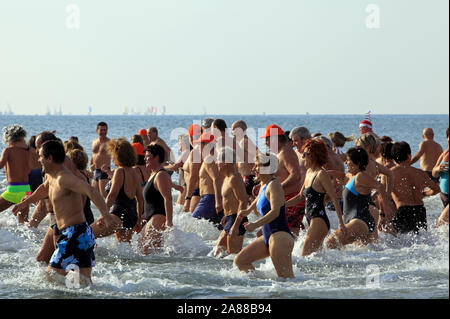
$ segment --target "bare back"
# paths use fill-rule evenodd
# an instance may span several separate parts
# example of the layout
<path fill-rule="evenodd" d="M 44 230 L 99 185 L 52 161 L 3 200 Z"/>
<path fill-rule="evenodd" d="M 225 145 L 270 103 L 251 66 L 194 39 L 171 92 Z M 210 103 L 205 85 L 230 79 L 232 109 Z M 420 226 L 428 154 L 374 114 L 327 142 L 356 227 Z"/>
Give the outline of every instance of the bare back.
<path fill-rule="evenodd" d="M 31 171 L 30 160 L 30 151 L 26 148 L 18 146 L 14 146 L 6 148 L 3 152 L 2 158 L 5 162 L 6 175 L 8 183 L 24 183 L 28 184 L 28 175 Z"/>
<path fill-rule="evenodd" d="M 301 184 L 300 168 L 299 164 L 298 157 L 293 149 L 289 147 L 283 147 L 278 154 L 278 168 L 275 176 L 282 184 L 286 179 L 291 178 L 289 185 L 283 186 L 285 194 L 290 194 L 295 192 L 299 192 L 302 185 Z"/>
<path fill-rule="evenodd" d="M 439 144 L 432 140 L 426 140 L 421 143 L 420 147 L 423 151 L 423 153 L 421 157 L 420 158 L 420 166 L 423 171 L 432 171 L 433 168 L 436 162 L 443 150 L 441 146 Z"/>

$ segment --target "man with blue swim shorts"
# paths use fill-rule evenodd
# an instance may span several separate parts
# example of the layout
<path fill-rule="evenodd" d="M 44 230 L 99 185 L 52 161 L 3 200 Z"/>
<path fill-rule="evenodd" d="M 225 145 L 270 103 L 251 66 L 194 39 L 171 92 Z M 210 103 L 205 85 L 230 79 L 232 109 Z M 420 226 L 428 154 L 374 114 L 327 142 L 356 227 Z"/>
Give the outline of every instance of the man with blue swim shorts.
<path fill-rule="evenodd" d="M 30 204 L 48 197 L 52 204 L 57 226 L 60 232 L 57 242 L 57 248 L 51 258 L 47 273 L 54 271 L 64 277 L 71 268 L 80 274 L 80 285 L 87 285 L 91 284 L 91 271 L 95 263 L 94 247 L 95 243 L 95 238 L 87 222 L 83 210 L 84 206 L 82 195 L 89 197 L 99 210 L 107 225 L 116 223 L 108 212 L 105 201 L 98 191 L 80 179 L 64 166 L 65 154 L 63 145 L 59 141 L 51 140 L 42 144 L 39 153 L 39 160 L 47 175 L 46 181 L 32 194 L 13 207 L 13 213 Z"/>

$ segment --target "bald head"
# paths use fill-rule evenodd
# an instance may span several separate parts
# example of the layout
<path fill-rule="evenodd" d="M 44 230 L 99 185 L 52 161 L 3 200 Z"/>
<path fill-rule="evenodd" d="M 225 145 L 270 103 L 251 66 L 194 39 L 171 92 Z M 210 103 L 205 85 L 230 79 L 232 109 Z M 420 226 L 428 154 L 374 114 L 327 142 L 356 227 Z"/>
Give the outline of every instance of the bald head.
<path fill-rule="evenodd" d="M 423 136 L 428 139 L 433 139 L 434 137 L 434 132 L 432 128 L 425 128 L 423 131 Z"/>

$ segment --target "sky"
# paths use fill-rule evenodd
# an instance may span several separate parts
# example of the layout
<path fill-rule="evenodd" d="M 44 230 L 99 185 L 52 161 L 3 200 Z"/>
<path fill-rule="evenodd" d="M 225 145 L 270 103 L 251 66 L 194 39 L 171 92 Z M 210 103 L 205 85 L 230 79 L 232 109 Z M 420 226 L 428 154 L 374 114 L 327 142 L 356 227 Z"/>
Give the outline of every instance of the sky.
<path fill-rule="evenodd" d="M 237 0 L 142 0 L 124 1 L 84 0 L 0 0 L 0 113 L 9 107 L 15 114 L 41 114 L 61 108 L 64 114 L 87 114 L 90 106 L 93 114 L 121 114 L 124 110 L 142 112 L 152 106 L 162 109 L 166 105 L 166 114 L 309 114 L 363 114 L 370 110 L 375 114 L 449 114 L 449 4 L 448 0 Z"/>

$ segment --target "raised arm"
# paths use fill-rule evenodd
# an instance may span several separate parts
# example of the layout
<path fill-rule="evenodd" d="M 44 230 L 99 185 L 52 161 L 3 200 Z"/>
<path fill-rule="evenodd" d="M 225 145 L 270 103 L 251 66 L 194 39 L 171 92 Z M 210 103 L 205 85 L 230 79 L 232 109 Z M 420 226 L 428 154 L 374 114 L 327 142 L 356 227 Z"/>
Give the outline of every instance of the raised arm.
<path fill-rule="evenodd" d="M 411 158 L 411 165 L 412 165 L 420 159 L 424 153 L 423 144 L 423 142 L 422 141 L 419 145 L 419 149 L 417 153 Z"/>

